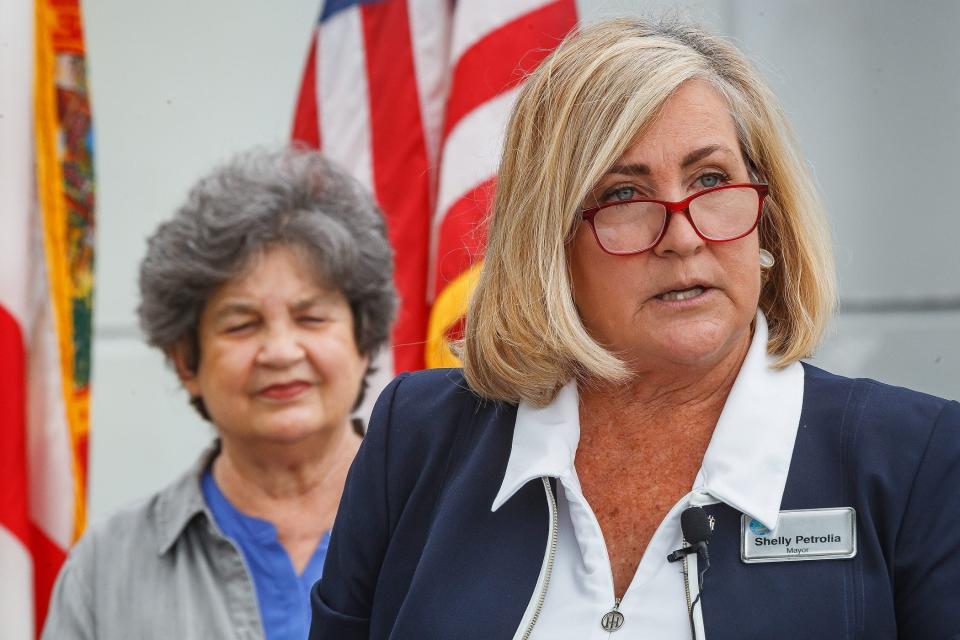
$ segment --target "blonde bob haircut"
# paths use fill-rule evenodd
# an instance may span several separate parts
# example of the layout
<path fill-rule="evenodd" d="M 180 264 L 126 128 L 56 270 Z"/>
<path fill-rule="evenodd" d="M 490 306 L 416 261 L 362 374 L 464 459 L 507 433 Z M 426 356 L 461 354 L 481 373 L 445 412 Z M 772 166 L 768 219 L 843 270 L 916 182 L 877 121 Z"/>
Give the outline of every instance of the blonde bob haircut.
<path fill-rule="evenodd" d="M 765 276 L 759 302 L 770 326 L 768 348 L 780 368 L 811 354 L 818 345 L 835 307 L 835 277 L 829 237 L 821 204 L 782 108 L 769 88 L 737 49 L 722 39 L 683 23 L 620 19 L 588 27 L 569 35 L 528 79 L 515 104 L 508 125 L 489 230 L 484 265 L 468 311 L 461 353 L 466 379 L 475 392 L 490 399 L 546 405 L 562 385 L 574 378 L 583 383 L 624 383 L 631 377 L 625 363 L 590 336 L 575 307 L 566 251 L 579 222 L 579 211 L 589 192 L 648 125 L 681 84 L 695 78 L 709 82 L 728 103 L 744 157 L 753 178 L 770 186 L 759 228 L 759 243 L 776 257 L 776 264 Z"/>

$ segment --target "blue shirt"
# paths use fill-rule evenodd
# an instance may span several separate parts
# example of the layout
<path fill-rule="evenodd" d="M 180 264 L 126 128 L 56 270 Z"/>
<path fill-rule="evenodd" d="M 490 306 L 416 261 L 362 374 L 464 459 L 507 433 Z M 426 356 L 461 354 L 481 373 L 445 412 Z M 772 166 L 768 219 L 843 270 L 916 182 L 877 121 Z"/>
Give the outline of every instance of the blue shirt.
<path fill-rule="evenodd" d="M 329 542 L 329 531 L 325 534 L 301 575 L 297 574 L 287 553 L 278 540 L 276 528 L 271 522 L 244 514 L 235 508 L 222 493 L 209 469 L 203 475 L 201 486 L 204 498 L 221 530 L 238 545 L 249 569 L 254 584 L 265 635 L 268 640 L 304 639 L 308 634 L 310 622 L 309 592 L 313 584 L 320 578 Z"/>

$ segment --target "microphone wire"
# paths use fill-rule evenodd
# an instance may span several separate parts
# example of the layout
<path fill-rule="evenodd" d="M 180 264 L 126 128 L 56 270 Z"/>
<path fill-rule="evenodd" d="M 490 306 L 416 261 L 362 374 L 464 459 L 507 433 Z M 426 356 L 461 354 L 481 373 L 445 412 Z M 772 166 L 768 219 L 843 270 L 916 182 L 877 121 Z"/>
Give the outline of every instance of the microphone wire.
<path fill-rule="evenodd" d="M 701 547 L 705 547 L 705 543 L 701 541 L 698 545 L 697 555 L 698 563 L 698 594 L 691 604 L 688 612 L 692 638 L 693 640 L 697 640 L 696 628 L 694 618 L 694 610 L 701 598 L 703 591 L 703 583 L 704 575 L 710 567 L 709 555 L 706 553 L 700 554 Z M 701 559 L 705 561 L 703 563 L 705 566 L 701 569 L 699 569 L 701 563 Z"/>

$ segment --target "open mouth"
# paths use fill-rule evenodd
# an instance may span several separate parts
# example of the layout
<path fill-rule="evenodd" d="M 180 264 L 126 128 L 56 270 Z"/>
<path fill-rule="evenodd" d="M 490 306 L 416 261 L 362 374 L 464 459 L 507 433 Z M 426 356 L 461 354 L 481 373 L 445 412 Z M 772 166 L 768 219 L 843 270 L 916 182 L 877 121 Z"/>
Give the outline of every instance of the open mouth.
<path fill-rule="evenodd" d="M 657 299 L 665 301 L 680 301 L 692 299 L 704 293 L 705 288 L 701 286 L 695 286 L 690 288 L 681 290 L 672 290 L 655 296 Z"/>

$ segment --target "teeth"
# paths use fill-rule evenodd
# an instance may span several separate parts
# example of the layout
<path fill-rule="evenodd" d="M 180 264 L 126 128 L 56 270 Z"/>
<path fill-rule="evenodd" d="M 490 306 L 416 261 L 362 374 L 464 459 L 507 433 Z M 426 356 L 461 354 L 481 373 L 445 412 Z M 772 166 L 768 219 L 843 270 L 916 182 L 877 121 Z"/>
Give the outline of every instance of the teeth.
<path fill-rule="evenodd" d="M 666 301 L 680 301 L 693 298 L 703 293 L 704 291 L 703 287 L 696 286 L 692 288 L 680 291 L 671 291 L 660 295 L 659 298 Z"/>

